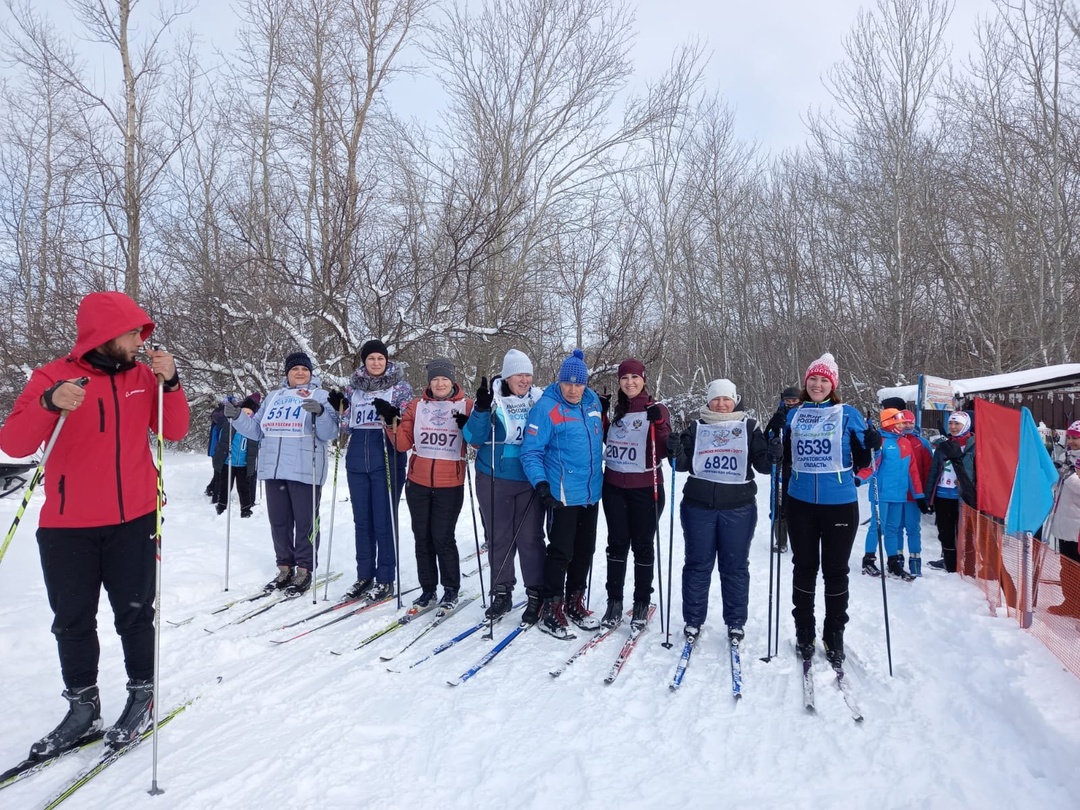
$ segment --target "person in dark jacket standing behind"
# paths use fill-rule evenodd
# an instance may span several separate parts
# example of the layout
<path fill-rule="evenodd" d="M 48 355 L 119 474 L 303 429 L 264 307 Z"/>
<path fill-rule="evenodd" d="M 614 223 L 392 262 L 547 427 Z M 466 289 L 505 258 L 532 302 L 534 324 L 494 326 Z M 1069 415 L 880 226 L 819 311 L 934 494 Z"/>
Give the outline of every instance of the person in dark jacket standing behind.
<path fill-rule="evenodd" d="M 772 549 L 781 553 L 787 552 L 789 539 L 786 512 L 786 500 L 788 484 L 791 472 L 790 461 L 786 459 L 781 463 L 780 478 L 779 511 L 773 527 Z M 787 412 L 799 404 L 799 389 L 790 386 L 783 389 L 781 393 L 777 413 L 783 417 L 776 422 L 775 430 L 767 428 L 766 439 L 782 438 L 782 434 Z"/>
<path fill-rule="evenodd" d="M 240 504 L 240 518 L 248 518 L 252 516 L 257 471 L 258 443 L 226 427 L 221 436 L 214 451 L 214 464 L 217 471 L 214 494 L 217 514 L 223 514 L 228 506 L 229 487 L 234 484 Z M 262 395 L 255 391 L 240 403 L 241 410 L 252 416 L 258 411 Z"/>
<path fill-rule="evenodd" d="M 0 449 L 16 458 L 31 455 L 50 437 L 63 414 L 66 420 L 47 462 L 46 497 L 40 513 L 37 536 L 44 580 L 54 618 L 53 626 L 69 710 L 59 726 L 31 747 L 31 759 L 47 759 L 101 732 L 102 725 L 98 685 L 99 644 L 96 619 L 101 587 L 106 589 L 124 654 L 129 699 L 118 721 L 104 733 L 107 744 L 121 746 L 131 742 L 150 725 L 153 703 L 154 622 L 157 474 L 147 435 L 157 429 L 158 377 L 164 379 L 163 437 L 173 442 L 184 438 L 189 428 L 190 413 L 173 357 L 164 350 L 148 350 L 149 366 L 135 362 L 140 347 L 154 331 L 154 322 L 130 297 L 118 292 L 95 292 L 81 300 L 76 318 L 77 340 L 70 354 L 34 371 L 0 432 Z"/>
<path fill-rule="evenodd" d="M 947 423 L 948 436 L 934 447 L 932 459 L 924 489 L 933 505 L 939 541 L 942 548 L 942 559 L 927 562 L 930 568 L 955 573 L 957 569 L 957 533 L 960 511 L 959 505 L 961 499 L 974 509 L 976 503 L 975 480 L 975 440 L 971 430 L 971 417 L 967 412 L 957 411 L 949 415 Z"/>
<path fill-rule="evenodd" d="M 651 598 L 654 567 L 654 540 L 658 518 L 664 508 L 663 470 L 657 458 L 657 447 L 663 454 L 671 428 L 667 407 L 655 402 L 646 388 L 645 366 L 639 361 L 630 357 L 618 366 L 619 388 L 612 421 L 608 424 L 605 412 L 605 465 L 602 494 L 604 512 L 608 528 L 607 563 L 607 608 L 601 623 L 604 627 L 614 627 L 622 621 L 624 586 L 628 555 L 632 549 L 634 560 L 634 586 L 631 622 L 635 629 L 643 628 L 647 620 Z"/>
<path fill-rule="evenodd" d="M 769 475 L 772 463 L 780 461 L 783 451 L 779 437 L 768 441 L 754 420 L 740 409 L 736 386 L 725 378 L 710 382 L 706 403 L 699 416 L 682 434 L 673 433 L 668 440 L 668 451 L 675 460 L 676 470 L 691 472 L 684 487 L 680 515 L 685 544 L 685 559 L 682 575 L 682 598 L 686 640 L 695 641 L 706 618 L 712 569 L 715 564 L 720 576 L 724 619 L 731 642 L 741 642 L 748 613 L 749 585 L 749 551 L 757 520 L 755 471 Z"/>
<path fill-rule="evenodd" d="M 859 524 L 859 513 L 853 468 L 870 466 L 870 451 L 881 449 L 882 437 L 875 428 L 867 426 L 859 412 L 849 405 L 843 404 L 836 390 L 839 384 L 839 369 L 832 355 L 827 353 L 807 367 L 801 394 L 802 404 L 788 412 L 786 419 L 785 453 L 791 460 L 792 473 L 788 488 L 787 509 L 793 568 L 793 613 L 798 651 L 805 661 L 812 658 L 815 645 L 815 592 L 819 567 L 824 581 L 825 614 L 822 637 L 829 662 L 838 667 L 844 661 L 843 635 L 847 623 L 849 559 Z"/>
<path fill-rule="evenodd" d="M 413 398 L 413 389 L 405 379 L 402 365 L 389 360 L 388 347 L 381 340 L 373 339 L 363 343 L 360 351 L 361 365 L 352 375 L 344 391 L 345 411 L 341 428 L 350 435 L 345 461 L 354 523 L 357 580 L 343 595 L 343 600 L 354 600 L 369 596 L 374 600 L 392 594 L 396 571 L 394 538 L 398 523 L 398 507 L 405 482 L 407 454 L 396 450 L 391 437 L 384 432 L 384 424 L 376 405 L 380 401 L 393 419 Z M 337 392 L 330 392 L 331 407 L 336 411 L 341 410 L 342 400 Z"/>
<path fill-rule="evenodd" d="M 588 374 L 582 349 L 576 349 L 562 364 L 556 381 L 546 388 L 543 395 L 530 412 L 521 454 L 523 468 L 535 491 L 538 503 L 550 512 L 548 520 L 548 545 L 545 563 L 541 630 L 557 638 L 570 639 L 576 637 L 567 630 L 567 616 L 585 630 L 597 629 L 600 622 L 590 615 L 584 603 L 584 595 L 595 546 L 596 530 L 603 478 L 602 465 L 603 434 L 600 397 L 586 386 Z M 541 606 L 531 600 L 521 620 L 529 625 L 537 622 Z"/>

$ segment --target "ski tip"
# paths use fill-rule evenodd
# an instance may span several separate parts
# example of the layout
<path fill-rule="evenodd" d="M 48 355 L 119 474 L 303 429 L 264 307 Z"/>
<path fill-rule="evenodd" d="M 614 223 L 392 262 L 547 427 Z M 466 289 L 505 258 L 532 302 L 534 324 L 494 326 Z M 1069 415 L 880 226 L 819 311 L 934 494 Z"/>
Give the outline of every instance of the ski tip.
<path fill-rule="evenodd" d="M 330 654 L 336 656 L 341 656 L 343 653 L 340 651 L 336 651 L 332 650 L 331 649 Z"/>
<path fill-rule="evenodd" d="M 460 679 L 457 679 L 453 680 L 448 680 L 447 683 L 449 686 L 454 687 L 460 685 L 463 681 Z"/>
<path fill-rule="evenodd" d="M 739 702 L 742 698 L 742 694 L 740 693 L 733 693 L 733 697 L 735 701 Z"/>

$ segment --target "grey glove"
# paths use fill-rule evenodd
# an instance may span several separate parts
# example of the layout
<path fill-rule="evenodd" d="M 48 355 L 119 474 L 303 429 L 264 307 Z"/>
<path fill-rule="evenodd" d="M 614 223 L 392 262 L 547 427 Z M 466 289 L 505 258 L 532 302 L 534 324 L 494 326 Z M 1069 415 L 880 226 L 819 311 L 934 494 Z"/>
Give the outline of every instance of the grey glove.
<path fill-rule="evenodd" d="M 303 400 L 301 407 L 303 410 L 316 416 L 320 415 L 324 409 L 322 404 L 313 398 Z"/>
<path fill-rule="evenodd" d="M 227 400 L 223 403 L 223 414 L 227 419 L 232 420 L 238 417 L 241 412 L 241 407 L 231 401 Z"/>

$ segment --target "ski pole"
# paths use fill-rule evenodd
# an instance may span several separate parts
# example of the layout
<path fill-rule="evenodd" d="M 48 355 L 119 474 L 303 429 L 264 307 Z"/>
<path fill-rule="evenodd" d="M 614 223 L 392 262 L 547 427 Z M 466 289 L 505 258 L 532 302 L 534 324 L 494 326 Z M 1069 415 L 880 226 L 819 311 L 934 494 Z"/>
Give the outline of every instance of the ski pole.
<path fill-rule="evenodd" d="M 480 548 L 478 524 L 477 522 L 471 470 L 467 456 L 464 460 L 469 492 L 470 508 L 473 524 L 475 545 L 478 563 L 478 569 L 477 573 L 479 578 L 480 586 L 482 607 L 486 609 L 485 592 L 483 577 L 483 566 L 480 560 Z"/>
<path fill-rule="evenodd" d="M 312 441 L 312 509 L 310 541 L 312 548 L 312 564 L 309 574 L 313 586 L 317 567 L 317 541 L 319 528 L 318 511 L 318 488 L 316 483 L 317 471 L 317 446 L 316 423 L 317 415 L 312 412 L 311 417 Z M 317 588 L 312 587 L 312 605 L 317 604 Z M 329 566 L 327 572 L 329 575 Z"/>
<path fill-rule="evenodd" d="M 871 468 L 874 472 L 873 479 L 872 505 L 877 526 L 878 552 L 881 565 L 881 576 L 884 622 L 889 672 L 891 678 L 893 675 L 893 669 L 891 651 L 891 638 L 887 599 L 887 589 L 886 585 L 887 569 L 884 549 L 879 500 L 879 484 L 877 476 L 877 451 L 871 449 Z M 868 425 L 873 426 L 873 421 L 868 410 L 867 415 Z"/>
<path fill-rule="evenodd" d="M 654 523 L 653 530 L 656 540 L 656 565 L 661 628 L 665 626 L 665 619 L 662 570 L 661 543 L 659 532 L 659 510 L 658 461 L 654 422 L 650 422 L 650 441 L 652 449 L 652 484 L 654 504 Z"/>
<path fill-rule="evenodd" d="M 19 525 L 25 510 L 37 485 L 43 476 L 45 464 L 54 447 L 60 432 L 70 411 L 65 410 L 60 413 L 59 419 L 46 445 L 41 459 L 28 485 L 10 528 L 0 548 L 0 561 L 2 561 Z M 89 377 L 82 377 L 73 383 L 82 387 L 89 382 Z"/>
<path fill-rule="evenodd" d="M 770 481 L 771 487 L 770 497 L 771 515 L 770 535 L 773 541 L 770 548 L 768 608 L 767 629 L 767 655 L 759 660 L 767 663 L 772 660 L 773 640 L 772 636 L 773 622 L 773 609 L 774 591 L 773 587 L 774 567 L 777 563 L 778 550 L 779 546 L 777 534 L 778 527 L 777 504 L 778 474 L 778 464 L 773 461 Z"/>
<path fill-rule="evenodd" d="M 148 794 L 158 795 L 164 792 L 157 784 L 160 690 L 161 589 L 162 571 L 162 531 L 164 498 L 163 453 L 164 446 L 163 427 L 164 376 L 158 373 L 157 380 L 157 489 L 155 524 L 155 630 L 153 672 L 153 745 L 152 784 Z M 163 347 L 154 344 L 154 350 L 162 351 Z"/>
<path fill-rule="evenodd" d="M 675 459 L 671 458 L 671 498 L 669 532 L 669 553 L 668 576 L 667 617 L 666 639 L 662 646 L 670 650 L 673 646 L 670 640 L 671 632 L 671 610 L 673 554 L 674 518 L 676 494 L 676 468 Z"/>
<path fill-rule="evenodd" d="M 330 513 L 330 524 L 328 534 L 328 548 L 326 570 L 326 578 L 324 586 L 324 601 L 328 601 L 328 590 L 332 551 L 332 541 L 334 532 L 336 496 L 338 483 L 338 475 L 340 455 L 340 437 L 338 441 L 335 445 L 335 459 L 332 483 L 332 497 Z M 339 409 L 338 414 L 339 422 L 344 410 Z"/>
<path fill-rule="evenodd" d="M 396 582 L 397 604 L 398 609 L 402 609 L 401 591 L 400 548 L 397 515 L 398 500 L 397 493 L 397 426 L 392 424 L 394 457 L 392 465 L 387 445 L 388 437 L 384 434 L 383 438 L 384 460 L 387 472 L 388 496 L 391 512 L 391 526 L 394 545 L 394 558 Z"/>
<path fill-rule="evenodd" d="M 230 558 L 231 534 L 231 517 L 232 485 L 232 454 L 234 435 L 234 429 L 232 420 L 228 420 L 228 449 L 226 454 L 227 476 L 226 529 L 225 564 L 225 576 L 224 591 L 229 592 Z M 231 395 L 227 398 L 230 403 L 235 404 L 234 399 Z"/>

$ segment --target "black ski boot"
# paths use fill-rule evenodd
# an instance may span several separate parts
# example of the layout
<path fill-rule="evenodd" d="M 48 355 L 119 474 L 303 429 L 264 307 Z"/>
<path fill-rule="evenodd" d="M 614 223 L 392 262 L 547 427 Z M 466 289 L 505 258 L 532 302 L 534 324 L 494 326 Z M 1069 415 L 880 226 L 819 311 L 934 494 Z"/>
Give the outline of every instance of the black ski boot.
<path fill-rule="evenodd" d="M 312 575 L 310 570 L 298 566 L 289 584 L 285 589 L 285 597 L 290 598 L 299 596 L 307 592 L 310 588 L 312 584 Z"/>
<path fill-rule="evenodd" d="M 561 640 L 568 640 L 573 639 L 577 636 L 569 631 L 563 600 L 558 598 L 544 599 L 543 611 L 538 626 L 541 631 Z"/>
<path fill-rule="evenodd" d="M 813 625 L 806 627 L 796 627 L 796 648 L 800 656 L 804 661 L 808 661 L 812 659 L 815 651 L 815 633 Z"/>
<path fill-rule="evenodd" d="M 916 578 L 906 571 L 903 566 L 903 557 L 899 555 L 895 555 L 887 557 L 887 571 L 892 577 L 900 579 L 906 582 L 911 582 Z"/>
<path fill-rule="evenodd" d="M 264 591 L 269 592 L 276 590 L 283 590 L 288 587 L 291 582 L 293 575 L 292 566 L 278 565 L 278 575 L 264 586 Z"/>
<path fill-rule="evenodd" d="M 740 626 L 733 626 L 728 628 L 729 641 L 733 644 L 738 644 L 742 642 L 745 636 L 744 628 Z"/>
<path fill-rule="evenodd" d="M 614 599 L 609 597 L 607 604 L 607 608 L 600 624 L 605 628 L 613 628 L 618 626 L 621 622 L 623 618 L 623 603 L 621 599 Z"/>
<path fill-rule="evenodd" d="M 423 608 L 438 601 L 437 592 L 435 589 L 423 589 L 421 595 L 412 602 L 413 606 Z"/>
<path fill-rule="evenodd" d="M 105 744 L 114 749 L 122 748 L 136 740 L 151 725 L 154 699 L 153 684 L 151 680 L 129 681 L 126 687 L 129 693 L 127 702 L 119 718 L 114 725 L 105 731 Z"/>
<path fill-rule="evenodd" d="M 439 603 L 439 611 L 443 613 L 451 611 L 458 605 L 459 599 L 459 588 L 444 588 L 444 593 L 442 598 Z"/>
<path fill-rule="evenodd" d="M 524 625 L 534 626 L 539 620 L 542 610 L 543 601 L 539 590 L 531 588 L 527 588 L 526 593 L 528 600 L 527 606 L 523 612 L 520 623 Z"/>
<path fill-rule="evenodd" d="M 877 577 L 881 577 L 881 572 L 876 563 L 876 556 L 872 553 L 866 553 L 862 560 L 862 574 Z"/>
<path fill-rule="evenodd" d="M 367 599 L 372 603 L 388 599 L 394 595 L 394 584 L 389 583 L 375 583 L 371 588 L 367 594 Z"/>
<path fill-rule="evenodd" d="M 346 590 L 341 598 L 341 601 L 353 601 L 365 598 L 374 585 L 374 580 L 371 578 L 363 578 L 356 581 L 350 588 Z"/>
<path fill-rule="evenodd" d="M 632 631 L 640 631 L 644 629 L 648 621 L 650 606 L 649 600 L 645 600 L 635 599 L 633 605 L 631 624 Z"/>
<path fill-rule="evenodd" d="M 840 668 L 845 660 L 843 637 L 843 629 L 838 630 L 827 630 L 823 631 L 823 646 L 825 647 L 826 657 L 831 665 L 835 668 Z"/>
<path fill-rule="evenodd" d="M 691 643 L 695 643 L 699 637 L 701 629 L 700 626 L 693 625 L 689 625 L 684 626 L 684 637 L 687 642 Z"/>
<path fill-rule="evenodd" d="M 89 686 L 74 690 L 66 690 L 61 694 L 69 703 L 68 713 L 55 729 L 32 745 L 27 758 L 32 760 L 47 759 L 94 738 L 99 737 L 103 726 L 101 719 L 99 691 L 97 686 Z"/>
<path fill-rule="evenodd" d="M 510 611 L 513 605 L 512 592 L 509 586 L 501 585 L 497 585 L 493 590 L 491 597 L 491 602 L 484 614 L 486 619 L 493 620 L 497 620 Z"/>
<path fill-rule="evenodd" d="M 565 606 L 565 615 L 579 627 L 587 631 L 594 631 L 600 627 L 600 622 L 588 610 L 584 603 L 584 591 L 577 591 L 567 595 Z"/>

